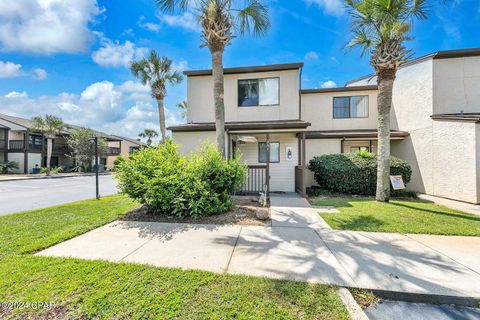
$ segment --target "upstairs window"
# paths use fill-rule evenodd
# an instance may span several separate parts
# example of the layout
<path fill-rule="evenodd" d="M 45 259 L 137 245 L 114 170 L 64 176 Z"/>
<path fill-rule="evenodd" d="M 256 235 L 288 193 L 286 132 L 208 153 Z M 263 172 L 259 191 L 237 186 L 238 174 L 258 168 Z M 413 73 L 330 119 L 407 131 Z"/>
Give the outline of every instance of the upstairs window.
<path fill-rule="evenodd" d="M 279 105 L 279 78 L 267 78 L 263 79 L 258 79 L 238 80 L 238 106 L 241 107 L 264 106 L 270 106 Z"/>
<path fill-rule="evenodd" d="M 369 103 L 368 96 L 349 96 L 345 97 L 333 97 L 333 118 L 337 119 L 354 118 L 367 118 L 369 114 Z"/>

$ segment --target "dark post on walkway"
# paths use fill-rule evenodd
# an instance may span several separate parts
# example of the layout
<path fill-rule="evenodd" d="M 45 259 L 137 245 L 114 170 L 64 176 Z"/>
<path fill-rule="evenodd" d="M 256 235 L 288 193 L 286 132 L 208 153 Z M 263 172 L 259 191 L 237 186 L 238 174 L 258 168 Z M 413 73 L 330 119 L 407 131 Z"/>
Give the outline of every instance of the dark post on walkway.
<path fill-rule="evenodd" d="M 90 141 L 94 141 L 95 155 L 95 163 L 94 168 L 95 172 L 96 188 L 96 198 L 97 200 L 100 199 L 99 188 L 99 173 L 98 154 L 98 138 L 99 137 L 95 136 L 91 138 L 90 137 Z"/>

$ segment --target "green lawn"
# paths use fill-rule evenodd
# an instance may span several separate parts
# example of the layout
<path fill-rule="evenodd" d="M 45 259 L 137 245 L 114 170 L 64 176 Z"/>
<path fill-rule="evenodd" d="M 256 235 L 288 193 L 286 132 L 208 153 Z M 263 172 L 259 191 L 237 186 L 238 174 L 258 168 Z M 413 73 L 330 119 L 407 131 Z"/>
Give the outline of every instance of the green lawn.
<path fill-rule="evenodd" d="M 480 236 L 480 217 L 468 214 L 428 202 L 416 201 L 393 200 L 388 203 L 379 203 L 374 200 L 365 198 L 329 197 L 325 198 L 311 199 L 312 205 L 323 206 L 335 206 L 341 213 L 320 214 L 333 229 L 347 230 L 425 234 L 450 235 Z"/>
<path fill-rule="evenodd" d="M 137 205 L 123 196 L 104 197 L 100 201 L 92 200 L 0 217 L 0 302 L 54 302 L 55 306 L 52 310 L 36 310 L 32 308 L 10 310 L 0 309 L 0 318 L 21 319 L 194 319 L 349 319 L 346 310 L 333 287 L 296 282 L 274 280 L 243 276 L 215 274 L 207 272 L 160 268 L 141 265 L 61 258 L 38 257 L 29 254 L 109 222 Z"/>

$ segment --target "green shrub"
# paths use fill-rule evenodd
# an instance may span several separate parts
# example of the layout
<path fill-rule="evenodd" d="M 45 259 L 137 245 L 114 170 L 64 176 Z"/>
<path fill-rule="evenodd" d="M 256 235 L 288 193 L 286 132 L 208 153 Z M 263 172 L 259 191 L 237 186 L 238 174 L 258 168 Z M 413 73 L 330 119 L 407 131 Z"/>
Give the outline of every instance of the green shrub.
<path fill-rule="evenodd" d="M 370 159 L 375 157 L 376 156 L 375 154 L 370 152 L 366 150 L 359 150 L 355 152 L 357 153 L 356 154 L 361 157 L 363 158 Z"/>
<path fill-rule="evenodd" d="M 346 194 L 374 195 L 376 190 L 377 159 L 375 154 L 373 157 L 365 157 L 355 153 L 352 154 L 339 154 L 323 155 L 319 157 L 314 157 L 309 164 L 309 169 L 314 172 L 314 176 L 317 183 L 323 188 L 335 192 Z M 390 175 L 402 175 L 404 182 L 407 183 L 410 181 L 412 172 L 410 166 L 406 161 L 391 156 L 390 161 Z"/>
<path fill-rule="evenodd" d="M 122 155 L 119 155 L 113 162 L 113 168 L 112 166 L 111 171 L 117 171 L 118 169 L 126 160 Z"/>
<path fill-rule="evenodd" d="M 19 169 L 19 165 L 18 162 L 10 161 L 0 161 L 0 173 L 8 173 L 10 170 Z"/>
<path fill-rule="evenodd" d="M 228 161 L 222 157 L 213 145 L 206 144 L 198 152 L 187 157 L 179 154 L 177 145 L 169 139 L 157 147 L 145 148 L 130 156 L 130 160 L 119 164 L 116 175 L 118 179 L 121 190 L 132 198 L 147 206 L 152 211 L 159 214 L 173 215 L 179 217 L 197 217 L 216 214 L 229 210 L 232 206 L 230 195 L 240 189 L 246 174 L 246 167 L 237 159 Z"/>

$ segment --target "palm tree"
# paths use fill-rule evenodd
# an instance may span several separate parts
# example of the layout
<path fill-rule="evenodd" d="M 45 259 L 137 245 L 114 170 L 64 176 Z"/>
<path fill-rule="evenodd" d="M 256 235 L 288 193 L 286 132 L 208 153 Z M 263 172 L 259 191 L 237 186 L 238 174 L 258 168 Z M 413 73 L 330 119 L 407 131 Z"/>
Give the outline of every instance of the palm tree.
<path fill-rule="evenodd" d="M 147 138 L 147 144 L 149 147 L 152 143 L 152 138 L 158 137 L 158 133 L 154 130 L 150 129 L 143 129 L 145 130 L 138 135 L 141 138 Z"/>
<path fill-rule="evenodd" d="M 426 19 L 427 0 L 346 0 L 352 20 L 351 30 L 354 37 L 348 45 L 349 49 L 357 46 L 362 48 L 362 55 L 370 54 L 370 64 L 374 68 L 378 86 L 378 157 L 376 201 L 388 202 L 390 197 L 390 114 L 392 102 L 392 90 L 398 68 L 411 58 L 411 51 L 405 47 L 404 42 L 411 39 L 409 35 L 414 19 Z"/>
<path fill-rule="evenodd" d="M 152 97 L 157 100 L 159 114 L 160 128 L 162 138 L 162 142 L 166 137 L 166 131 L 165 116 L 164 99 L 167 94 L 166 86 L 167 84 L 174 85 L 179 83 L 183 80 L 183 76 L 179 72 L 172 69 L 172 61 L 166 57 L 160 57 L 155 50 L 152 50 L 148 57 L 131 63 L 131 70 L 134 76 L 141 79 L 142 84 L 147 85 L 147 84 L 151 87 Z"/>
<path fill-rule="evenodd" d="M 38 116 L 33 118 L 32 129 L 41 133 L 47 138 L 47 152 L 46 167 L 47 169 L 46 173 L 49 177 L 51 169 L 50 165 L 53 146 L 53 139 L 57 136 L 61 134 L 66 128 L 66 126 L 63 122 L 61 118 L 56 117 L 48 114 L 43 117 Z"/>
<path fill-rule="evenodd" d="M 266 33 L 270 26 L 267 7 L 262 4 L 260 0 L 154 0 L 161 9 L 172 13 L 176 8 L 182 11 L 190 9 L 198 13 L 198 19 L 202 28 L 202 47 L 208 47 L 211 53 L 212 61 L 213 93 L 214 99 L 215 115 L 216 137 L 219 152 L 225 157 L 225 122 L 224 99 L 223 55 L 225 47 L 230 44 L 235 37 L 236 31 L 241 35 L 247 33 L 251 33 L 256 36 Z"/>
<path fill-rule="evenodd" d="M 177 108 L 181 109 L 181 114 L 182 118 L 186 118 L 187 116 L 188 104 L 186 100 L 183 100 L 183 101 L 177 104 Z"/>

